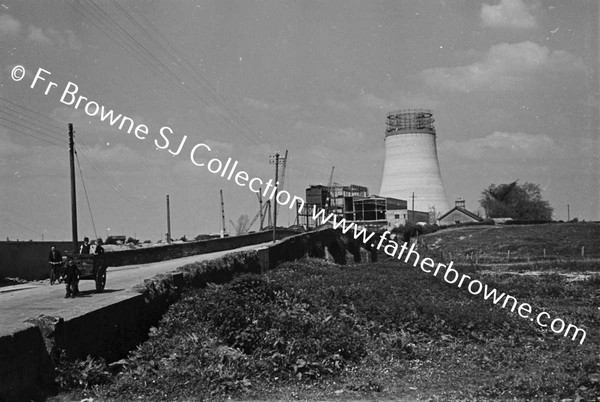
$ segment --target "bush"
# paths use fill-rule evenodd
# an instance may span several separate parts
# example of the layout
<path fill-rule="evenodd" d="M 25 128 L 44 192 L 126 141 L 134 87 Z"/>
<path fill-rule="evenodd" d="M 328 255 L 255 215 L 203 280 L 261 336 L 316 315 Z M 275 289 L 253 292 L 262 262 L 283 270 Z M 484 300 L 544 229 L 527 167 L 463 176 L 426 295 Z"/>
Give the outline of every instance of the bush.
<path fill-rule="evenodd" d="M 95 359 L 89 356 L 84 360 L 69 361 L 66 357 L 63 350 L 60 356 L 56 369 L 57 375 L 55 380 L 60 390 L 79 389 L 89 389 L 94 386 L 106 383 L 111 380 L 111 374 L 108 370 L 108 367 L 103 359 Z"/>

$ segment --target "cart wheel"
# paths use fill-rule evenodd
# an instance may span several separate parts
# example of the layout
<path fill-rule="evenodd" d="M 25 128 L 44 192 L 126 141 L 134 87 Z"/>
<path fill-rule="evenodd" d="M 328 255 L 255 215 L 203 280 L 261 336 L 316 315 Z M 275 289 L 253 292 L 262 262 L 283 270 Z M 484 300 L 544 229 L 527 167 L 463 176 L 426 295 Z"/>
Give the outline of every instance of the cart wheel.
<path fill-rule="evenodd" d="M 100 268 L 102 269 L 99 269 L 95 279 L 96 285 L 96 290 L 97 292 L 101 292 L 104 290 L 106 282 L 106 269 L 104 268 Z"/>

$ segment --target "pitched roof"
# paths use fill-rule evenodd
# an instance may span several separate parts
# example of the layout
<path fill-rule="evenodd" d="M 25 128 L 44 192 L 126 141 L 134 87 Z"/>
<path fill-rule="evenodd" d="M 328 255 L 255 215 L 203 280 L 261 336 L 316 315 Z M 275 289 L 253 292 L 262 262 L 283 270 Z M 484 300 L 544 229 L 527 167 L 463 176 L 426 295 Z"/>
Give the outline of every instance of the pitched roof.
<path fill-rule="evenodd" d="M 483 219 L 472 212 L 466 209 L 461 207 L 456 206 L 438 218 L 438 220 L 441 220 L 447 216 L 455 210 L 460 212 L 478 221 L 482 221 Z"/>

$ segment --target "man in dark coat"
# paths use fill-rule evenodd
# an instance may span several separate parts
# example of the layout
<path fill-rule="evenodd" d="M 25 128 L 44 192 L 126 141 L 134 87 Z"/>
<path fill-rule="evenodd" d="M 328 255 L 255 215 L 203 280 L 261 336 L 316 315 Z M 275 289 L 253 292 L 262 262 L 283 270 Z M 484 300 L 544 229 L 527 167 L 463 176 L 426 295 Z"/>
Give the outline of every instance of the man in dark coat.
<path fill-rule="evenodd" d="M 90 246 L 89 239 L 88 237 L 84 237 L 84 243 L 81 245 L 79 254 L 90 254 Z"/>
<path fill-rule="evenodd" d="M 96 247 L 94 253 L 95 254 L 97 255 L 105 253 L 104 252 L 104 250 L 102 246 L 103 243 L 101 238 L 98 238 L 96 242 Z"/>
<path fill-rule="evenodd" d="M 65 298 L 71 297 L 75 297 L 79 293 L 78 288 L 79 275 L 80 273 L 78 268 L 76 264 L 73 260 L 68 261 L 65 269 L 65 273 L 66 293 Z"/>
<path fill-rule="evenodd" d="M 52 284 L 59 278 L 59 274 L 58 270 L 62 262 L 62 256 L 59 250 L 57 250 L 55 246 L 52 246 L 49 255 L 49 262 L 51 266 L 51 274 L 50 279 Z"/>

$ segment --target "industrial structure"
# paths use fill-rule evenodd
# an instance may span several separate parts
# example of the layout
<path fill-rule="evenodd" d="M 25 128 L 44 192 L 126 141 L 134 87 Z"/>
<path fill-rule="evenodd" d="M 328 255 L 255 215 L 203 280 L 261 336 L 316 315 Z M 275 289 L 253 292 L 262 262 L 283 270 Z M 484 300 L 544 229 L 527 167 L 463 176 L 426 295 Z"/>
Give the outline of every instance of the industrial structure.
<path fill-rule="evenodd" d="M 413 210 L 430 211 L 437 217 L 441 213 L 448 210 L 449 206 L 443 184 L 438 161 L 436 142 L 436 133 L 432 111 L 427 109 L 409 109 L 388 113 L 385 140 L 385 160 L 380 193 L 381 197 L 391 197 L 403 200 L 412 200 Z"/>
<path fill-rule="evenodd" d="M 370 230 L 391 229 L 407 223 L 430 222 L 430 212 L 416 211 L 408 208 L 408 201 L 374 195 L 369 196 L 367 187 L 356 185 L 342 186 L 334 183 L 328 186 L 320 185 L 312 185 L 306 189 L 306 203 L 304 208 L 298 212 L 298 224 L 308 229 L 316 227 L 324 223 L 313 219 L 313 209 L 324 210 L 327 216 L 334 214 L 338 223 L 343 217 L 347 221 L 353 222 Z"/>

